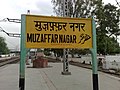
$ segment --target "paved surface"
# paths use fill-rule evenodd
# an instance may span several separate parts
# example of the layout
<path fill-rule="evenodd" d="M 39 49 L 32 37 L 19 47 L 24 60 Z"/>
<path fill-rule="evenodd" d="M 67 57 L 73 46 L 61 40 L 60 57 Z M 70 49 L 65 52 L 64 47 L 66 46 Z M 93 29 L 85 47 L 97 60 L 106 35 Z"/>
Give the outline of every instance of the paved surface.
<path fill-rule="evenodd" d="M 18 77 L 19 73 L 18 69 L 19 71 L 18 66 L 19 68 L 18 64 L 11 64 L 9 65 L 5 65 L 7 66 L 0 67 L 0 90 L 19 90 L 18 87 L 18 81 L 19 75 Z"/>
<path fill-rule="evenodd" d="M 92 72 L 91 70 L 70 65 L 70 73 L 71 71 L 72 75 L 61 75 L 62 67 L 62 63 L 49 63 L 49 67 L 45 68 L 26 68 L 26 89 L 24 90 L 92 90 Z M 19 65 L 17 64 L 11 64 L 9 65 L 4 67 L 0 67 L 0 90 L 20 90 L 18 89 L 19 71 Z M 99 72 L 99 85 L 100 89 L 98 90 L 120 90 L 120 78 L 115 77 L 110 75 Z"/>

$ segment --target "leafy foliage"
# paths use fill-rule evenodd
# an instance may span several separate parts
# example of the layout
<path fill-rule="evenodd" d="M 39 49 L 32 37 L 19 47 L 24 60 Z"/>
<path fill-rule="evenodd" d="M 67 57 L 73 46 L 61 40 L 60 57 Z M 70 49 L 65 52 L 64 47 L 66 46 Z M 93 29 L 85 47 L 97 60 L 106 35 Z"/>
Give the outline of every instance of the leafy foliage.
<path fill-rule="evenodd" d="M 54 52 L 55 56 L 61 57 L 59 56 L 63 57 L 63 49 L 51 49 L 52 52 Z"/>
<path fill-rule="evenodd" d="M 97 49 L 98 53 L 105 54 L 111 54 L 120 53 L 120 47 L 118 42 L 117 41 L 117 36 L 120 35 L 119 22 L 120 22 L 119 19 L 120 15 L 119 12 L 120 10 L 116 7 L 115 6 L 110 4 L 104 5 L 100 4 L 96 9 L 95 14 L 96 18 L 94 19 L 96 19 L 97 29 L 96 27 L 97 31 Z"/>
<path fill-rule="evenodd" d="M 9 53 L 9 50 L 6 43 L 5 44 L 5 39 L 2 37 L 0 37 L 0 54 L 5 54 Z"/>
<path fill-rule="evenodd" d="M 69 0 L 68 5 L 68 7 L 69 17 L 86 18 L 88 18 L 94 16 L 94 18 L 96 22 L 97 38 L 97 52 L 101 54 L 111 54 L 120 53 L 120 47 L 118 42 L 117 41 L 117 36 L 120 35 L 120 30 L 119 26 L 120 22 L 119 17 L 120 19 L 120 9 L 117 7 L 113 5 L 109 4 L 104 5 L 102 1 L 103 0 Z M 59 16 L 63 16 L 63 4 L 62 0 L 52 0 L 53 5 L 54 9 L 54 12 Z M 71 49 L 71 53 L 74 54 L 77 52 L 77 53 L 82 52 L 82 53 L 86 52 L 87 53 L 86 51 L 82 50 L 73 49 L 72 51 Z"/>
<path fill-rule="evenodd" d="M 68 3 L 68 7 L 69 17 L 90 17 L 92 13 L 90 12 L 93 12 L 95 9 L 96 5 L 98 1 L 99 0 L 68 0 L 69 2 Z M 57 14 L 55 15 L 62 16 L 63 16 L 63 9 L 64 11 L 63 6 L 63 0 L 52 0 L 54 12 Z"/>

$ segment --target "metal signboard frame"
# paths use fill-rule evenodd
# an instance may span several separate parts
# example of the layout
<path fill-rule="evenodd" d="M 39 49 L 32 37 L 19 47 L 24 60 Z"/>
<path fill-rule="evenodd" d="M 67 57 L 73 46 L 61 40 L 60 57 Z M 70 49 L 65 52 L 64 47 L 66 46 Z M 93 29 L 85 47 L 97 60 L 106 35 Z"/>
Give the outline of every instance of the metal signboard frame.
<path fill-rule="evenodd" d="M 32 45 L 32 47 L 31 46 L 30 44 L 30 46 L 26 44 L 27 39 L 26 38 L 27 33 L 32 33 L 31 32 L 33 33 L 33 34 L 37 32 L 37 31 L 34 32 L 35 28 L 40 29 L 38 28 L 40 27 L 35 27 L 36 26 L 38 26 L 38 24 L 36 25 L 36 22 L 33 21 L 36 21 L 37 19 L 38 17 L 39 16 L 35 16 L 36 18 L 32 18 L 33 17 L 30 15 L 22 15 L 21 18 L 21 48 L 20 63 L 20 69 L 19 84 L 19 88 L 20 90 L 24 90 L 25 86 L 25 66 L 26 56 L 27 48 L 37 48 Z M 97 56 L 96 41 L 96 31 L 95 22 L 92 18 L 91 21 L 91 27 L 88 27 L 86 30 L 89 28 L 91 28 L 91 32 L 89 34 L 91 33 L 90 37 L 92 37 L 88 40 L 89 39 L 87 39 L 89 42 L 87 46 L 87 47 L 85 45 L 84 47 L 80 46 L 83 48 L 88 48 L 91 50 L 92 58 L 92 63 L 93 79 L 93 90 L 98 90 L 98 78 L 97 63 Z M 69 24 L 71 19 L 69 18 L 60 18 L 59 20 L 55 20 L 58 19 L 56 16 L 55 19 L 52 17 L 51 17 L 50 21 L 51 20 L 55 22 L 61 22 L 63 23 L 64 21 L 64 24 L 67 20 L 67 24 Z M 78 27 L 79 29 L 79 25 L 75 27 L 78 29 L 76 31 L 78 32 L 76 32 L 78 35 L 81 34 L 85 31 L 82 31 L 82 33 L 80 33 Z M 80 23 L 78 21 L 80 20 L 76 19 L 73 19 L 73 20 L 71 23 L 75 23 L 74 22 L 72 22 L 75 20 L 76 20 L 75 22 L 76 23 Z M 41 20 L 44 21 L 45 23 L 44 19 L 47 18 L 46 21 L 47 23 L 48 18 L 50 18 L 50 17 L 43 16 L 45 17 Z M 33 19 L 27 21 L 25 20 L 27 20 L 26 17 L 29 16 Z M 73 35 L 72 32 L 73 31 L 69 32 L 68 30 L 67 34 Z M 87 20 L 84 22 L 88 22 L 87 21 L 88 20 L 90 19 L 84 19 L 82 20 Z M 56 35 L 55 31 L 51 32 L 50 34 L 55 33 Z M 30 37 L 29 35 L 29 40 L 33 40 Z M 80 48 L 79 45 L 80 45 L 82 44 L 77 44 L 78 46 L 78 48 Z M 64 48 L 71 48 L 67 46 L 68 47 L 61 47 Z M 58 46 L 56 46 L 57 49 L 59 45 L 58 44 L 60 43 L 57 43 Z M 30 31 L 26 32 L 26 30 L 29 30 L 31 31 L 29 32 Z M 59 21 L 60 19 L 65 19 L 60 21 Z M 70 28 L 70 25 L 66 26 Z M 46 31 L 44 31 L 43 33 L 44 35 Z M 63 34 L 62 30 L 60 33 Z M 33 26 L 34 28 L 31 28 L 31 26 Z M 32 20 L 32 25 L 31 22 L 29 21 L 31 21 Z M 33 32 L 31 30 L 30 29 L 34 30 L 33 31 Z M 56 36 L 57 39 L 56 40 L 59 38 Z M 37 44 L 36 44 L 38 48 L 39 43 L 38 46 Z M 45 24 L 44 22 L 42 25 Z M 50 36 L 45 37 L 47 38 Z M 40 22 L 41 19 L 39 19 Z M 50 32 L 49 30 L 51 29 L 47 30 Z M 90 39 L 92 40 L 90 41 L 89 41 Z M 28 23 L 27 25 L 25 24 Z M 33 38 L 32 35 L 31 37 Z M 89 46 L 90 44 L 90 47 L 88 47 Z M 87 25 L 89 25 L 88 23 Z M 48 34 L 50 33 L 46 33 Z M 77 36 L 79 37 L 81 36 Z M 33 43 L 32 41 L 31 43 Z M 66 44 L 65 42 L 64 44 Z M 75 46 L 74 48 L 76 48 Z M 36 19 L 36 20 L 34 20 L 35 19 Z M 78 33 L 79 31 L 79 34 Z M 48 41 L 47 42 L 48 44 Z M 84 42 L 85 44 L 85 41 Z M 43 47 L 44 49 L 44 46 Z"/>

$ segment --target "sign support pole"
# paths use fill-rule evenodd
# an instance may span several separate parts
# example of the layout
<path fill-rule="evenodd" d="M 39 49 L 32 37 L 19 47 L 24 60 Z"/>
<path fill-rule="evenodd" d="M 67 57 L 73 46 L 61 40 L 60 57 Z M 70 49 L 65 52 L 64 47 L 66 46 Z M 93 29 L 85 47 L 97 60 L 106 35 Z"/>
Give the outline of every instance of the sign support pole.
<path fill-rule="evenodd" d="M 25 34 L 26 28 L 25 30 L 26 26 L 25 28 L 26 23 L 25 25 L 26 18 L 25 20 L 26 16 L 24 15 L 22 15 L 21 18 L 21 47 L 20 60 L 20 65 L 19 78 L 19 90 L 24 90 L 25 88 L 25 67 L 26 57 L 26 53 L 25 40 Z"/>
<path fill-rule="evenodd" d="M 92 18 L 92 32 L 93 40 L 92 42 L 93 48 L 89 50 L 91 50 L 92 58 L 92 65 L 93 79 L 93 90 L 99 90 L 98 81 L 98 70 L 97 65 L 98 67 L 97 62 L 97 52 L 96 39 L 96 31 L 95 22 Z"/>

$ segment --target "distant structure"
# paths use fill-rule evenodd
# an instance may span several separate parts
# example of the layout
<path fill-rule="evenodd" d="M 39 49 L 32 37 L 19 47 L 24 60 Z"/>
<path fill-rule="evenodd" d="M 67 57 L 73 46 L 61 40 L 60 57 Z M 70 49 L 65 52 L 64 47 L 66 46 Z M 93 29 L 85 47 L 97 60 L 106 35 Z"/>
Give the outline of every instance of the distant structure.
<path fill-rule="evenodd" d="M 27 10 L 27 14 L 30 14 L 30 10 Z"/>

